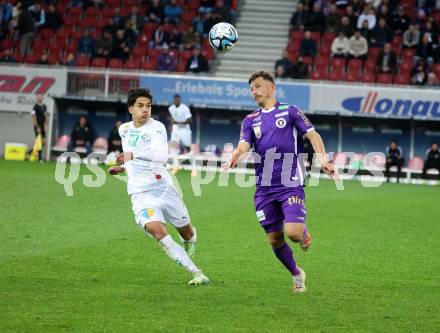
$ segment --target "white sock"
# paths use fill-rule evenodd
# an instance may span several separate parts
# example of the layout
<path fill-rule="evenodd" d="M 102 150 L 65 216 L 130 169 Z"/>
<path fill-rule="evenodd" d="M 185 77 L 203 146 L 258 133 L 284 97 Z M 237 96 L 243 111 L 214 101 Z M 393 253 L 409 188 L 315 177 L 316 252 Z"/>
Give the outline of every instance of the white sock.
<path fill-rule="evenodd" d="M 169 234 L 159 241 L 160 246 L 161 246 L 169 257 L 174 261 L 185 268 L 188 271 L 192 273 L 197 273 L 201 270 L 195 266 L 195 265 L 188 256 L 184 249 L 175 242 Z"/>

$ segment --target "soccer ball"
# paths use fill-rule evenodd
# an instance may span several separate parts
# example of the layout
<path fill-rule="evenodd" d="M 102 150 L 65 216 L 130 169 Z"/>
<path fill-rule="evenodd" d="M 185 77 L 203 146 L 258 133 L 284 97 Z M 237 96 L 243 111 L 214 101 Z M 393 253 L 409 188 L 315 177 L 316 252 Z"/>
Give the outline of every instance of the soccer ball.
<path fill-rule="evenodd" d="M 221 52 L 226 52 L 234 47 L 238 40 L 238 33 L 234 26 L 228 23 L 222 22 L 213 26 L 210 31 L 208 37 L 210 45 L 217 50 Z"/>

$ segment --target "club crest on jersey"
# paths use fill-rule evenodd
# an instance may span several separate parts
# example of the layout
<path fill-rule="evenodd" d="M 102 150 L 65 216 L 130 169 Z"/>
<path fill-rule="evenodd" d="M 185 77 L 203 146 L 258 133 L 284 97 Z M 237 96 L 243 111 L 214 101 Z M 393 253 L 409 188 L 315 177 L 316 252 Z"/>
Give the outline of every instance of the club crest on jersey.
<path fill-rule="evenodd" d="M 286 126 L 287 122 L 285 118 L 280 118 L 276 119 L 275 123 L 278 128 L 284 128 Z"/>
<path fill-rule="evenodd" d="M 261 130 L 261 126 L 254 126 L 253 128 L 256 138 L 260 139 L 262 135 Z"/>

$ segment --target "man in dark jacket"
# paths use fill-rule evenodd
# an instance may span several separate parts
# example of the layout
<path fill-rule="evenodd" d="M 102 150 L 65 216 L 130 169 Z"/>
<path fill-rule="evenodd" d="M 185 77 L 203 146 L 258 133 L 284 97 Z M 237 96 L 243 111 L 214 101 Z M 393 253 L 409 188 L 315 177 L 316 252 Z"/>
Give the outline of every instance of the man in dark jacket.
<path fill-rule="evenodd" d="M 85 116 L 81 116 L 78 122 L 74 127 L 71 133 L 71 137 L 68 146 L 68 151 L 74 151 L 78 147 L 86 147 L 87 154 L 91 153 L 92 144 L 95 136 L 94 131 L 90 124 L 88 122 Z"/>
<path fill-rule="evenodd" d="M 197 46 L 193 48 L 193 54 L 191 58 L 188 61 L 186 65 L 186 71 L 189 72 L 197 73 L 204 72 L 208 72 L 209 70 L 209 63 L 207 58 L 200 54 L 200 48 L 201 47 Z"/>
<path fill-rule="evenodd" d="M 395 52 L 391 50 L 391 44 L 387 43 L 384 46 L 383 50 L 379 53 L 376 64 L 377 65 L 376 69 L 378 74 L 379 73 L 389 73 L 395 75 L 397 71 L 397 56 Z"/>
<path fill-rule="evenodd" d="M 387 178 L 387 182 L 389 182 L 390 174 L 389 176 L 389 171 L 391 166 L 396 166 L 397 168 L 397 182 L 399 182 L 400 175 L 401 171 L 401 169 L 404 163 L 403 152 L 401 148 L 398 145 L 396 140 L 391 140 L 389 145 L 386 150 L 386 171 L 385 175 Z"/>
<path fill-rule="evenodd" d="M 107 141 L 108 141 L 108 153 L 114 152 L 119 153 L 123 152 L 122 151 L 122 143 L 121 138 L 119 134 L 119 128 L 122 123 L 120 120 L 116 120 L 115 126 L 111 131 L 109 134 Z"/>
<path fill-rule="evenodd" d="M 422 177 L 425 179 L 426 177 L 426 173 L 428 169 L 436 169 L 440 172 L 440 155 L 439 146 L 438 142 L 435 141 L 431 143 L 431 147 L 428 151 L 427 153 L 427 157 L 424 164 Z"/>

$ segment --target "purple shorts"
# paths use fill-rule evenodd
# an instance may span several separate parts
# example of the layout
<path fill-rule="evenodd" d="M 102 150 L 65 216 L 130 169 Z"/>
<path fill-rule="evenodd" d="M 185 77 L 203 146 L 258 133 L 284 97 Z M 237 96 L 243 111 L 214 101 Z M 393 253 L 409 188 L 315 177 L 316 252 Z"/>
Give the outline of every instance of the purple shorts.
<path fill-rule="evenodd" d="M 267 233 L 277 232 L 283 230 L 284 223 L 306 223 L 305 193 L 302 187 L 294 188 L 282 187 L 280 188 L 257 188 L 254 198 L 254 202 L 257 218 L 264 229 Z"/>

